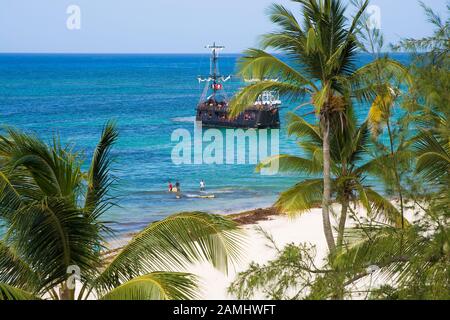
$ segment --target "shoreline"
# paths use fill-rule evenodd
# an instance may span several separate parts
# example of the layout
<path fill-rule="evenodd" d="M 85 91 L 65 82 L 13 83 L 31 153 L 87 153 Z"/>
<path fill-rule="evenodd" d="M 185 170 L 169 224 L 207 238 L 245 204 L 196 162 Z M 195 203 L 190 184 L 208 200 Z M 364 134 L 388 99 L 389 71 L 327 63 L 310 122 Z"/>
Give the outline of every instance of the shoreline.
<path fill-rule="evenodd" d="M 238 260 L 229 265 L 229 270 L 227 274 L 220 272 L 208 263 L 204 262 L 191 265 L 182 270 L 175 271 L 190 273 L 198 276 L 199 282 L 199 299 L 218 300 L 234 300 L 238 298 L 229 294 L 228 289 L 239 273 L 247 270 L 252 263 L 263 265 L 276 258 L 279 250 L 290 244 L 298 245 L 309 244 L 315 248 L 314 264 L 318 265 L 322 264 L 327 255 L 328 249 L 323 232 L 322 211 L 321 207 L 313 208 L 309 212 L 292 217 L 282 213 L 273 207 L 269 207 L 243 211 L 226 215 L 239 224 L 244 233 L 242 250 Z M 129 238 L 115 243 L 115 247 L 104 253 L 108 262 L 131 240 L 131 234 Z M 406 211 L 406 218 L 411 221 L 418 218 L 411 209 Z M 366 212 L 360 205 L 357 209 L 359 218 L 365 216 Z M 260 292 L 252 298 L 259 300 L 266 300 L 264 293 Z M 334 203 L 333 210 L 340 210 L 340 206 Z M 332 225 L 337 225 L 336 218 L 332 218 Z M 348 221 L 347 227 L 351 226 L 352 222 Z M 271 237 L 270 241 L 267 236 Z"/>
<path fill-rule="evenodd" d="M 233 219 L 239 223 L 244 232 L 244 246 L 238 261 L 230 265 L 228 274 L 220 272 L 208 263 L 199 263 L 190 266 L 185 270 L 179 270 L 197 275 L 200 280 L 200 299 L 217 300 L 234 300 L 238 298 L 228 293 L 229 287 L 239 273 L 247 270 L 252 263 L 263 265 L 276 258 L 278 249 L 282 249 L 289 244 L 299 245 L 304 243 L 308 243 L 316 248 L 315 264 L 321 264 L 327 253 L 327 246 L 322 230 L 322 214 L 320 208 L 314 208 L 310 212 L 294 217 L 290 217 L 271 208 L 247 211 L 231 215 Z M 263 300 L 267 299 L 262 291 L 257 293 L 252 299 Z M 271 237 L 270 241 L 267 236 Z"/>
<path fill-rule="evenodd" d="M 249 210 L 245 210 L 236 213 L 222 214 L 221 215 L 228 217 L 235 221 L 239 226 L 254 225 L 261 221 L 267 221 L 271 219 L 271 217 L 283 215 L 277 209 L 273 207 L 260 208 Z M 103 253 L 106 256 L 116 253 L 122 249 L 132 238 L 140 232 L 140 231 L 125 234 L 115 239 L 107 241 L 108 246 L 108 250 Z M 153 223 L 157 221 L 151 222 Z"/>
<path fill-rule="evenodd" d="M 227 215 L 237 222 L 244 232 L 243 240 L 245 244 L 242 249 L 239 260 L 234 263 L 230 264 L 228 274 L 222 273 L 206 262 L 195 264 L 177 272 L 185 272 L 197 275 L 199 279 L 199 293 L 200 299 L 217 300 L 235 300 L 236 298 L 228 293 L 228 288 L 235 279 L 238 273 L 247 270 L 251 263 L 265 264 L 276 257 L 277 253 L 276 249 L 272 248 L 269 240 L 262 234 L 261 230 L 272 237 L 274 242 L 279 249 L 291 243 L 299 244 L 307 242 L 317 247 L 317 262 L 320 263 L 327 253 L 325 238 L 322 233 L 321 209 L 313 209 L 308 213 L 291 218 L 272 207 L 244 211 Z M 108 262 L 131 240 L 131 234 L 130 237 L 114 243 L 112 249 L 104 253 Z M 255 299 L 265 299 L 264 295 L 257 295 Z"/>

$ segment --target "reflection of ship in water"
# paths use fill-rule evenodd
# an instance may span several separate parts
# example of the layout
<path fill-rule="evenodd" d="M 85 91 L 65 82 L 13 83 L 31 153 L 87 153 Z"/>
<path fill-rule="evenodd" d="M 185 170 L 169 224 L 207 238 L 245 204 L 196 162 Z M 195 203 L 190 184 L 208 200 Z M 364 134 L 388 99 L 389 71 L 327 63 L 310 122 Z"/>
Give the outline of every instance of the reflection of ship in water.
<path fill-rule="evenodd" d="M 207 82 L 197 109 L 196 121 L 202 122 L 202 126 L 211 127 L 248 128 L 280 128 L 279 108 L 281 104 L 278 95 L 274 92 L 267 91 L 260 95 L 255 103 L 247 108 L 244 112 L 233 118 L 229 117 L 229 100 L 224 90 L 223 83 L 227 82 L 231 77 L 225 77 L 219 74 L 218 59 L 218 54 L 224 47 L 214 45 L 206 47 L 212 51 L 211 62 L 211 69 L 209 77 L 200 77 L 198 81 Z"/>

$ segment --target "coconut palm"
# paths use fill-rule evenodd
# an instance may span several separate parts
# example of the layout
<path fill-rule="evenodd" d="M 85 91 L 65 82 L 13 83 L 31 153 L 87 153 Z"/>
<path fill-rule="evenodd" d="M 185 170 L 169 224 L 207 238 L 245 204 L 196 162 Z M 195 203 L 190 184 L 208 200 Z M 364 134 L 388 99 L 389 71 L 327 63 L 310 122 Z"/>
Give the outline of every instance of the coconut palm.
<path fill-rule="evenodd" d="M 367 122 L 359 126 L 351 108 L 347 108 L 345 115 L 345 123 L 334 125 L 341 128 L 333 133 L 330 138 L 331 171 L 333 175 L 331 192 L 333 200 L 341 205 L 341 211 L 338 218 L 337 246 L 342 248 L 345 227 L 351 204 L 357 205 L 362 204 L 371 219 L 387 222 L 395 226 L 401 226 L 401 212 L 380 194 L 366 181 L 377 159 L 371 158 L 371 152 L 370 129 Z M 302 214 L 320 205 L 323 189 L 323 179 L 319 178 L 322 172 L 323 160 L 321 151 L 323 142 L 319 126 L 311 124 L 297 115 L 291 113 L 288 128 L 289 134 L 296 137 L 304 155 L 303 157 L 291 155 L 278 155 L 267 159 L 258 166 L 258 170 L 265 167 L 271 167 L 275 161 L 281 172 L 289 172 L 301 175 L 316 175 L 317 178 L 303 180 L 291 188 L 281 194 L 275 205 L 282 211 L 292 215 Z"/>
<path fill-rule="evenodd" d="M 422 174 L 426 179 L 426 180 L 435 185 L 441 190 L 447 190 L 450 182 L 450 145 L 448 131 L 448 128 L 446 135 L 443 131 L 444 128 L 448 126 L 446 118 L 440 116 L 440 120 L 443 127 L 435 132 L 423 129 L 422 129 L 420 134 L 416 137 L 414 146 L 417 156 L 418 154 L 417 165 L 417 172 Z"/>
<path fill-rule="evenodd" d="M 274 49 L 285 54 L 288 61 L 286 62 L 263 50 L 257 49 L 248 49 L 240 61 L 239 72 L 245 78 L 260 79 L 260 81 L 244 88 L 236 96 L 231 103 L 234 115 L 238 114 L 254 102 L 263 91 L 274 90 L 294 101 L 302 101 L 307 96 L 307 101 L 298 107 L 313 106 L 319 119 L 321 136 L 323 140 L 322 152 L 323 158 L 322 210 L 324 231 L 328 246 L 331 252 L 336 248 L 330 221 L 330 211 L 332 187 L 330 144 L 330 135 L 333 130 L 331 120 L 335 115 L 342 114 L 350 103 L 348 92 L 358 97 L 376 97 L 372 87 L 355 86 L 355 90 L 351 90 L 353 80 L 358 80 L 369 66 L 363 66 L 359 71 L 356 67 L 355 62 L 359 45 L 357 37 L 360 30 L 361 20 L 369 1 L 363 2 L 350 22 L 346 17 L 346 9 L 341 0 L 292 0 L 302 6 L 303 23 L 299 22 L 294 14 L 282 5 L 274 4 L 270 9 L 270 17 L 273 23 L 280 27 L 280 30 L 263 36 L 261 45 L 263 49 Z M 394 68 L 399 64 L 389 60 L 389 65 Z"/>
<path fill-rule="evenodd" d="M 269 298 L 317 299 L 365 297 L 369 299 L 449 299 L 450 275 L 449 186 L 448 147 L 449 128 L 447 119 L 449 114 L 448 33 L 449 21 L 445 22 L 426 7 L 429 19 L 438 27 L 434 36 L 418 40 L 409 39 L 402 42 L 402 49 L 422 50 L 412 68 L 412 99 L 404 93 L 402 105 L 406 111 L 418 112 L 418 135 L 407 126 L 398 129 L 405 130 L 408 137 L 413 143 L 413 158 L 408 150 L 398 146 L 394 153 L 398 162 L 410 161 L 410 166 L 418 174 L 413 178 L 426 187 L 427 197 L 410 191 L 409 195 L 420 200 L 414 204 L 415 218 L 404 228 L 398 228 L 400 213 L 397 208 L 395 225 L 391 225 L 374 221 L 358 223 L 343 233 L 345 246 L 334 255 L 329 255 L 323 265 L 316 266 L 317 251 L 314 246 L 306 244 L 298 246 L 293 244 L 277 250 L 277 258 L 263 265 L 254 264 L 246 271 L 240 274 L 229 290 L 242 298 L 252 297 L 255 292 L 265 292 Z M 382 126 L 386 126 L 386 119 L 394 106 L 389 83 L 384 81 L 378 82 L 373 74 L 384 77 L 392 70 L 378 69 L 375 63 L 366 69 L 372 69 L 373 73 L 359 72 L 352 86 L 356 98 L 370 102 L 372 115 L 366 121 L 373 134 Z M 280 156 L 280 168 L 305 173 L 319 174 L 321 170 L 317 164 L 321 162 L 321 153 L 306 152 L 306 158 L 286 159 L 292 156 Z M 373 158 L 366 162 L 358 162 L 356 169 L 368 176 L 379 176 L 382 170 L 393 177 L 391 151 L 385 156 Z M 320 203 L 321 179 L 315 183 L 305 184 L 306 196 L 296 192 L 286 197 L 286 205 L 295 205 L 307 203 Z M 297 118 L 302 130 L 289 130 L 301 132 L 300 136 L 315 136 L 319 140 L 318 128 Z M 382 280 L 383 286 L 376 286 L 376 278 Z M 294 196 L 300 197 L 298 203 L 293 202 Z M 336 191 L 339 184 L 332 183 Z"/>
<path fill-rule="evenodd" d="M 410 96 L 404 96 L 404 107 L 415 113 L 416 135 L 412 137 L 412 151 L 416 161 L 412 166 L 416 172 L 415 179 L 424 184 L 426 191 L 421 195 L 413 194 L 421 202 L 416 204 L 420 210 L 420 217 L 406 230 L 392 228 L 381 225 L 363 225 L 354 230 L 348 230 L 347 238 L 350 243 L 349 249 L 335 260 L 343 269 L 352 270 L 350 278 L 353 282 L 373 276 L 367 270 L 367 266 L 376 266 L 378 270 L 375 274 L 384 278 L 385 285 L 372 291 L 371 298 L 378 299 L 449 299 L 450 275 L 450 231 L 448 221 L 448 214 L 450 206 L 450 194 L 448 188 L 450 182 L 449 107 L 449 49 L 450 19 L 444 20 L 421 2 L 429 21 L 436 27 L 434 35 L 419 40 L 409 39 L 402 41 L 399 47 L 404 51 L 415 53 L 411 67 Z"/>
<path fill-rule="evenodd" d="M 88 172 L 82 171 L 83 157 L 69 147 L 63 146 L 56 137 L 50 147 L 35 136 L 9 128 L 0 138 L 0 220 L 4 225 L 6 231 L 0 243 L 0 299 L 29 299 L 34 298 L 57 299 L 83 299 L 95 297 L 103 299 L 188 299 L 196 297 L 197 281 L 193 274 L 173 272 L 195 261 L 208 261 L 225 272 L 230 262 L 236 258 L 239 247 L 239 233 L 234 222 L 222 217 L 196 212 L 180 213 L 150 225 L 136 236 L 113 258 L 106 258 L 102 252 L 106 249 L 107 237 L 113 234 L 103 216 L 115 203 L 115 198 L 110 195 L 111 186 L 114 182 L 111 172 L 111 149 L 118 136 L 114 123 L 108 123 L 103 130 L 100 141 L 95 149 Z M 83 285 L 77 293 L 74 286 L 75 279 Z"/>
<path fill-rule="evenodd" d="M 428 7 L 421 3 L 426 13 L 428 19 L 435 27 L 435 33 L 430 37 L 417 40 L 409 39 L 402 42 L 400 48 L 415 53 L 411 72 L 414 77 L 413 95 L 408 103 L 413 105 L 414 109 L 418 111 L 417 123 L 419 132 L 414 141 L 414 148 L 418 155 L 417 172 L 422 173 L 429 182 L 437 185 L 440 190 L 448 190 L 450 167 L 450 143 L 449 139 L 450 125 L 449 119 L 450 115 L 449 105 L 450 101 L 449 89 L 450 45 L 448 39 L 450 35 L 450 17 L 445 21 Z M 450 13 L 450 4 L 447 8 Z"/>

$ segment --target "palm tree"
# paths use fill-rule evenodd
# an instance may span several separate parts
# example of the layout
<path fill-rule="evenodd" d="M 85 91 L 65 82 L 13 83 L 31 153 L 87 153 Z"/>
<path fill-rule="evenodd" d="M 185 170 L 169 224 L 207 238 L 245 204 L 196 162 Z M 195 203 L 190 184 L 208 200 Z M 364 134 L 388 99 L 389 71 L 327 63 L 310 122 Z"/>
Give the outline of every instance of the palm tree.
<path fill-rule="evenodd" d="M 242 298 L 250 298 L 257 292 L 265 292 L 269 298 L 306 299 L 353 298 L 362 293 L 371 299 L 449 299 L 450 272 L 450 231 L 448 225 L 448 182 L 444 191 L 441 182 L 448 181 L 448 171 L 442 169 L 442 163 L 433 163 L 444 160 L 439 153 L 425 152 L 418 159 L 418 170 L 435 188 L 434 199 L 424 203 L 420 217 L 411 223 L 404 220 L 398 208 L 371 188 L 367 181 L 374 170 L 385 159 L 371 158 L 370 128 L 367 121 L 359 126 L 347 109 L 345 130 L 337 130 L 331 137 L 330 143 L 333 175 L 332 188 L 335 200 L 342 207 L 338 232 L 338 250 L 325 261 L 324 265 L 316 266 L 316 250 L 314 246 L 306 244 L 297 245 L 291 244 L 280 250 L 272 243 L 277 252 L 277 258 L 263 265 L 253 263 L 247 271 L 241 272 L 228 290 Z M 293 113 L 287 131 L 300 139 L 298 143 L 304 152 L 304 156 L 280 155 L 265 160 L 258 168 L 273 167 L 270 162 L 277 161 L 282 171 L 317 175 L 321 174 L 321 156 L 320 149 L 322 142 L 318 126 L 312 125 Z M 308 179 L 302 181 L 282 194 L 276 203 L 279 208 L 292 214 L 298 214 L 309 210 L 321 203 L 322 179 Z M 355 218 L 355 225 L 345 230 L 347 210 L 352 214 L 351 204 L 362 204 L 371 219 L 369 223 Z M 372 287 L 376 278 L 383 278 L 383 285 Z M 431 165 L 425 165 L 428 160 L 432 161 Z"/>
<path fill-rule="evenodd" d="M 385 44 L 384 37 L 380 30 L 375 28 L 370 28 L 370 17 L 364 14 L 362 18 L 360 37 L 363 44 L 361 47 L 364 52 L 372 56 L 373 62 L 358 70 L 353 76 L 351 80 L 352 89 L 355 94 L 355 98 L 361 102 L 370 105 L 368 120 L 374 139 L 377 140 L 386 128 L 388 141 L 380 144 L 381 149 L 385 149 L 384 146 L 388 145 L 389 151 L 382 151 L 387 154 L 378 169 L 380 174 L 387 171 L 390 173 L 381 175 L 385 183 L 394 185 L 393 189 L 397 192 L 399 199 L 400 211 L 404 220 L 404 198 L 402 184 L 401 167 L 405 165 L 405 159 L 409 159 L 408 144 L 402 141 L 395 129 L 394 118 L 394 112 L 400 100 L 405 94 L 405 85 L 409 87 L 412 85 L 411 78 L 407 68 L 398 62 L 391 60 L 387 54 L 383 52 Z M 393 183 L 391 182 L 389 177 L 394 177 Z"/>
<path fill-rule="evenodd" d="M 101 253 L 107 246 L 107 235 L 114 235 L 102 215 L 116 203 L 110 192 L 114 179 L 111 174 L 111 149 L 118 136 L 114 123 L 108 123 L 104 128 L 87 173 L 82 171 L 83 158 L 69 147 L 63 146 L 56 137 L 50 147 L 33 135 L 26 134 L 10 128 L 0 138 L 0 218 L 7 230 L 0 244 L 0 299 L 29 299 L 33 298 L 58 299 L 86 299 L 93 296 L 103 299 L 188 299 L 196 297 L 197 281 L 195 275 L 173 271 L 196 261 L 208 261 L 225 272 L 229 264 L 236 259 L 239 248 L 239 231 L 234 222 L 219 216 L 214 216 L 199 212 L 180 213 L 150 225 L 131 240 L 111 262 Z M 82 287 L 77 296 L 73 282 L 79 276 Z"/>
<path fill-rule="evenodd" d="M 232 114 L 237 115 L 254 102 L 263 91 L 274 90 L 294 101 L 308 97 L 308 101 L 298 108 L 309 105 L 314 107 L 320 123 L 320 135 L 323 140 L 322 152 L 323 156 L 322 212 L 324 232 L 330 252 L 334 251 L 336 246 L 330 221 L 330 211 L 332 187 L 330 144 L 330 135 L 336 129 L 332 127 L 331 118 L 343 113 L 350 102 L 349 91 L 356 97 L 374 97 L 373 89 L 360 86 L 353 89 L 353 81 L 358 81 L 370 64 L 357 70 L 355 62 L 359 45 L 357 37 L 360 31 L 363 14 L 369 2 L 365 0 L 349 23 L 346 17 L 344 4 L 339 0 L 292 0 L 302 6 L 303 23 L 299 22 L 293 13 L 283 6 L 275 4 L 270 8 L 270 17 L 273 23 L 279 26 L 281 30 L 265 35 L 262 40 L 263 49 L 275 49 L 285 54 L 289 61 L 285 62 L 264 50 L 252 49 L 247 50 L 240 62 L 239 71 L 244 78 L 261 79 L 261 81 L 246 87 L 239 92 L 232 101 Z M 399 64 L 389 60 L 390 65 L 394 68 Z"/>
<path fill-rule="evenodd" d="M 412 166 L 415 170 L 415 179 L 425 186 L 426 191 L 422 194 L 413 194 L 421 212 L 420 217 L 405 230 L 392 228 L 381 225 L 370 226 L 364 225 L 355 230 L 349 230 L 347 236 L 351 244 L 348 251 L 337 257 L 336 263 L 344 269 L 351 270 L 350 280 L 354 282 L 372 276 L 367 271 L 367 266 L 374 265 L 379 269 L 378 274 L 383 276 L 386 285 L 371 291 L 371 299 L 449 299 L 450 273 L 449 267 L 450 251 L 450 232 L 448 222 L 448 214 L 450 206 L 450 194 L 448 188 L 450 181 L 449 107 L 450 100 L 449 91 L 449 51 L 450 19 L 444 21 L 428 7 L 421 3 L 429 20 L 436 28 L 434 35 L 419 40 L 409 39 L 402 41 L 397 48 L 414 53 L 411 66 L 410 95 L 404 97 L 404 107 L 415 114 L 416 135 L 410 138 L 413 154 L 416 161 Z"/>
<path fill-rule="evenodd" d="M 450 62 L 450 45 L 448 39 L 450 35 L 450 17 L 445 21 L 428 7 L 421 3 L 426 13 L 428 20 L 436 27 L 433 36 L 417 40 L 411 39 L 402 41 L 400 48 L 413 53 L 414 61 L 411 68 L 414 81 L 412 88 L 412 96 L 404 104 L 410 104 L 417 112 L 416 123 L 419 132 L 413 140 L 413 148 L 417 156 L 417 163 L 416 170 L 430 185 L 436 196 L 449 206 L 449 194 L 448 186 L 450 182 L 450 112 L 449 108 L 450 100 L 449 92 L 450 88 L 449 74 Z M 450 13 L 450 5 L 447 5 L 448 11 Z"/>
<path fill-rule="evenodd" d="M 415 139 L 414 147 L 417 157 L 418 155 L 416 171 L 424 176 L 424 177 L 430 184 L 435 186 L 436 190 L 440 192 L 447 191 L 450 183 L 450 152 L 449 129 L 444 129 L 448 132 L 446 134 L 443 128 L 448 128 L 448 119 L 443 117 L 441 114 L 438 116 L 442 128 L 434 127 L 439 130 L 432 130 L 421 129 L 420 134 Z"/>
<path fill-rule="evenodd" d="M 411 158 L 411 150 L 399 146 L 387 156 L 376 157 L 365 163 L 357 162 L 354 169 L 364 174 L 356 179 L 364 183 L 364 176 L 380 175 L 380 171 L 392 172 L 392 160 L 401 163 L 412 158 L 410 167 L 417 172 L 413 179 L 425 185 L 427 193 L 417 194 L 412 185 L 406 186 L 412 189 L 408 196 L 418 199 L 414 208 L 418 216 L 403 228 L 398 227 L 401 212 L 396 211 L 394 224 L 388 225 L 374 221 L 359 223 L 344 232 L 345 246 L 334 255 L 330 255 L 324 265 L 315 266 L 316 249 L 308 244 L 286 246 L 283 250 L 278 250 L 278 257 L 264 265 L 252 264 L 248 270 L 240 274 L 229 290 L 247 299 L 257 290 L 265 292 L 272 297 L 285 297 L 294 294 L 293 298 L 324 299 L 339 297 L 355 298 L 355 294 L 365 293 L 367 299 L 449 299 L 450 271 L 449 188 L 449 114 L 448 75 L 449 19 L 445 22 L 424 5 L 429 19 L 438 27 L 434 36 L 418 40 L 410 39 L 403 41 L 401 47 L 415 52 L 420 51 L 411 67 L 411 98 L 404 94 L 402 107 L 408 111 L 419 115 L 415 121 L 418 131 L 411 131 L 409 124 L 399 129 L 405 131 L 414 152 Z M 386 76 L 394 69 L 384 68 L 380 71 L 375 63 L 367 66 L 381 81 L 362 69 L 352 77 L 352 92 L 357 99 L 371 102 L 371 109 L 367 124 L 373 133 L 377 131 L 377 125 L 384 126 L 394 105 L 389 83 L 392 79 Z M 286 159 L 292 156 L 280 156 L 280 167 L 285 170 L 296 170 L 301 172 L 320 174 L 318 164 L 321 160 L 318 152 L 306 152 L 308 158 Z M 319 203 L 322 188 L 316 186 L 323 181 L 319 179 L 316 183 L 304 184 L 305 196 L 297 192 L 286 197 L 286 205 Z M 304 137 L 312 136 L 320 144 L 317 126 L 313 126 L 297 117 L 297 121 L 302 125 L 298 130 L 290 126 L 289 131 Z M 384 284 L 380 287 L 372 287 L 377 276 Z M 336 190 L 343 184 L 331 183 Z M 336 157 L 338 167 L 343 158 Z M 293 197 L 299 197 L 296 204 Z M 383 61 L 379 61 L 379 66 L 384 65 Z M 353 145 L 346 139 L 348 146 Z M 331 135 L 331 147 L 334 141 Z M 338 177 L 339 171 L 334 174 Z"/>
<path fill-rule="evenodd" d="M 385 198 L 374 189 L 366 181 L 371 174 L 374 163 L 378 162 L 376 158 L 371 158 L 370 130 L 367 121 L 359 126 L 351 107 L 346 110 L 344 123 L 336 123 L 334 127 L 339 128 L 330 137 L 330 149 L 331 171 L 333 175 L 331 191 L 334 201 L 341 205 L 337 236 L 337 247 L 342 249 L 346 224 L 351 204 L 357 205 L 362 204 L 371 219 L 387 222 L 395 226 L 401 226 L 401 213 Z M 288 128 L 288 133 L 296 137 L 304 155 L 303 157 L 291 155 L 278 155 L 267 159 L 258 165 L 258 170 L 264 167 L 272 168 L 272 161 L 277 163 L 281 172 L 291 172 L 301 175 L 314 175 L 318 176 L 322 173 L 323 159 L 321 151 L 323 142 L 319 126 L 311 124 L 297 115 L 291 113 Z M 302 214 L 320 205 L 323 191 L 323 180 L 319 177 L 303 180 L 291 188 L 281 194 L 275 205 L 281 210 L 291 215 Z M 335 121 L 341 119 L 331 119 Z"/>

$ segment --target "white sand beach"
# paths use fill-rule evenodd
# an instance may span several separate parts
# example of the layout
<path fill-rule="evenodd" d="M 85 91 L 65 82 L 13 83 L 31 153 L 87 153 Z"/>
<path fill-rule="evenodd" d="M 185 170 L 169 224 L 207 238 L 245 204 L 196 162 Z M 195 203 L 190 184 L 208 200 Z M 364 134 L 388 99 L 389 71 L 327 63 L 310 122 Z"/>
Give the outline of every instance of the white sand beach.
<path fill-rule="evenodd" d="M 185 270 L 179 270 L 179 271 L 192 273 L 198 276 L 201 282 L 201 286 L 199 296 L 202 299 L 213 300 L 232 300 L 237 298 L 228 294 L 227 289 L 238 273 L 246 270 L 249 266 L 251 262 L 265 263 L 275 258 L 276 252 L 271 246 L 270 242 L 258 229 L 260 228 L 272 236 L 278 248 L 282 248 L 289 243 L 308 243 L 316 246 L 317 252 L 317 262 L 319 265 L 327 251 L 326 242 L 322 230 L 322 222 L 321 209 L 314 209 L 310 212 L 294 218 L 290 218 L 284 215 L 277 215 L 266 217 L 265 220 L 243 225 L 245 241 L 239 263 L 230 268 L 227 275 L 207 263 L 200 263 Z M 116 249 L 125 246 L 130 239 L 130 236 L 119 240 L 111 241 L 109 244 L 110 249 Z M 257 298 L 263 298 L 263 296 Z"/>
<path fill-rule="evenodd" d="M 199 276 L 202 282 L 201 295 L 201 299 L 216 300 L 228 300 L 237 298 L 227 293 L 227 289 L 238 273 L 247 269 L 251 262 L 265 263 L 273 259 L 276 255 L 276 251 L 270 247 L 270 241 L 256 229 L 260 227 L 272 236 L 277 246 L 281 248 L 290 243 L 298 244 L 307 242 L 316 246 L 317 250 L 317 259 L 320 260 L 326 255 L 326 242 L 322 230 L 321 209 L 315 209 L 308 213 L 291 220 L 286 216 L 273 216 L 266 221 L 261 221 L 255 224 L 242 226 L 246 234 L 246 248 L 242 255 L 242 259 L 238 265 L 230 269 L 227 275 L 215 269 L 210 265 L 205 263 L 196 265 L 186 270 Z M 262 299 L 265 297 L 261 296 L 256 298 Z"/>
<path fill-rule="evenodd" d="M 322 219 L 322 208 L 317 208 L 294 218 L 290 218 L 284 215 L 270 216 L 268 220 L 242 226 L 245 231 L 247 237 L 246 248 L 242 255 L 240 263 L 235 267 L 230 269 L 227 275 L 215 269 L 210 265 L 205 263 L 196 265 L 186 270 L 199 276 L 202 282 L 201 293 L 201 299 L 216 300 L 232 300 L 237 298 L 227 293 L 227 289 L 235 279 L 238 273 L 247 270 L 251 262 L 263 264 L 274 259 L 276 255 L 276 251 L 271 246 L 270 242 L 258 229 L 260 228 L 271 235 L 277 247 L 282 250 L 286 245 L 292 243 L 297 245 L 305 243 L 315 246 L 317 254 L 315 264 L 319 266 L 322 264 L 328 250 L 323 230 Z M 368 279 L 363 279 L 355 284 L 360 289 L 366 288 L 369 285 L 377 285 L 386 284 L 385 279 L 376 272 L 368 284 Z M 420 218 L 421 214 L 410 208 L 405 211 L 405 217 L 411 222 Z M 364 220 L 367 215 L 365 208 L 360 207 L 355 209 L 358 213 L 358 219 Z M 332 207 L 334 212 L 340 212 L 341 206 L 336 204 Z M 347 227 L 351 227 L 354 223 L 351 219 L 347 219 Z M 254 299 L 264 299 L 266 298 L 261 294 L 254 297 Z M 358 293 L 354 297 L 354 299 L 365 298 Z M 332 218 L 332 224 L 336 226 L 338 222 Z M 394 205 L 398 205 L 395 201 L 391 201 Z"/>
<path fill-rule="evenodd" d="M 245 242 L 239 263 L 229 269 L 228 274 L 223 273 L 207 263 L 199 263 L 179 272 L 191 272 L 198 276 L 201 282 L 199 298 L 207 300 L 232 300 L 237 298 L 229 294 L 227 289 L 236 278 L 237 274 L 248 269 L 249 265 L 253 262 L 263 264 L 275 259 L 276 251 L 272 246 L 269 240 L 261 233 L 260 229 L 271 236 L 279 250 L 292 243 L 297 245 L 305 243 L 315 246 L 317 254 L 315 264 L 320 266 L 327 253 L 327 247 L 323 231 L 321 207 L 293 218 L 283 215 L 264 215 L 272 209 L 258 209 L 241 215 L 253 219 L 264 219 L 256 222 L 246 222 L 240 227 L 244 230 Z M 110 243 L 110 249 L 119 248 L 126 245 L 130 238 L 125 238 Z M 405 212 L 406 219 L 413 221 L 420 218 L 410 209 Z M 362 207 L 356 209 L 359 214 L 358 219 L 364 219 L 366 212 Z M 383 283 L 383 279 L 374 278 L 372 284 Z M 340 212 L 340 206 L 335 204 L 333 208 L 333 212 Z M 263 293 L 254 297 L 254 299 L 264 299 Z M 361 281 L 358 286 L 366 287 L 365 281 Z M 347 228 L 353 224 L 352 220 L 348 219 Z M 232 217 L 239 220 L 240 213 Z M 337 225 L 336 221 L 332 218 L 332 224 Z M 258 211 L 264 212 L 258 218 Z"/>

